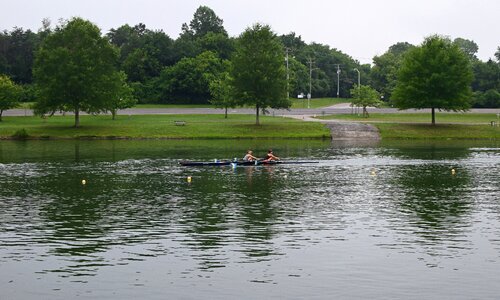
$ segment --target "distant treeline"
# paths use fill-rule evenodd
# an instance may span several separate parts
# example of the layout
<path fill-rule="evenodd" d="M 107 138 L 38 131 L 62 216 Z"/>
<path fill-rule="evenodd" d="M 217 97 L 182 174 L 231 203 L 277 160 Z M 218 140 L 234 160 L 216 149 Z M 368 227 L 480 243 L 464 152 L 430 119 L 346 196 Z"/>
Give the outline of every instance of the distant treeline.
<path fill-rule="evenodd" d="M 229 37 L 222 21 L 210 7 L 201 6 L 195 12 L 191 21 L 182 25 L 181 33 L 177 39 L 173 39 L 161 30 L 148 29 L 143 23 L 132 26 L 127 24 L 110 30 L 104 35 L 119 52 L 119 67 L 127 76 L 128 84 L 132 87 L 135 98 L 141 103 L 208 103 L 210 99 L 209 79 L 231 67 L 227 62 L 234 52 L 236 40 L 240 37 Z M 311 91 L 312 97 L 351 97 L 350 91 L 358 80 L 358 69 L 361 83 L 373 87 L 388 101 L 396 83 L 396 75 L 405 52 L 414 46 L 403 41 L 392 46 L 383 55 L 373 57 L 373 65 L 363 64 L 350 56 L 328 45 L 316 43 L 305 44 L 300 35 L 293 33 L 279 36 L 287 59 L 282 63 L 287 65 L 290 97 Z M 10 31 L 6 30 L 0 33 L 0 74 L 4 74 L 23 87 L 22 101 L 35 101 L 36 95 L 32 71 L 37 51 L 45 37 L 54 30 L 48 20 L 43 20 L 41 29 L 36 32 L 16 27 Z M 500 107 L 500 46 L 494 56 L 496 60 L 480 61 L 476 55 L 479 46 L 473 41 L 457 37 L 454 42 L 467 54 L 472 63 L 474 76 L 472 87 L 474 94 L 472 101 L 474 107 Z"/>

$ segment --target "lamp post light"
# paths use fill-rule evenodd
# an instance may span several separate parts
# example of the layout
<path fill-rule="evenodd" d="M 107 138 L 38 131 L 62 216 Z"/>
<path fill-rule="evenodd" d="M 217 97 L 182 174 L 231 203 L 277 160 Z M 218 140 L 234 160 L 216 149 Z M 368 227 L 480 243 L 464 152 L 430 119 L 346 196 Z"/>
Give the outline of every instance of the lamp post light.
<path fill-rule="evenodd" d="M 356 68 L 353 69 L 358 73 L 358 90 L 360 87 L 360 71 Z"/>
<path fill-rule="evenodd" d="M 339 78 L 341 70 L 340 69 L 339 65 L 337 65 L 337 98 L 339 98 Z"/>
<path fill-rule="evenodd" d="M 358 76 L 358 100 L 359 100 L 361 96 L 360 89 L 360 71 L 356 68 L 353 69 L 357 72 Z"/>

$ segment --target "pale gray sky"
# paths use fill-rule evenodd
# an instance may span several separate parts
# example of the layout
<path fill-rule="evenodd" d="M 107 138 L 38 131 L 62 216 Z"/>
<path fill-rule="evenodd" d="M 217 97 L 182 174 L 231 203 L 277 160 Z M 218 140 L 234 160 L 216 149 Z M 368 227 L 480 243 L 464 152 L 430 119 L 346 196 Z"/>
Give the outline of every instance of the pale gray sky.
<path fill-rule="evenodd" d="M 445 35 L 452 38 L 461 37 L 475 41 L 479 46 L 478 56 L 482 61 L 492 57 L 500 43 L 500 0 L 317 0 L 183 0 L 179 1 L 165 0 L 0 0 L 0 30 L 11 30 L 14 26 L 35 30 L 41 27 L 41 20 L 48 17 L 55 25 L 60 18 L 66 19 L 77 16 L 87 19 L 97 24 L 104 33 L 127 23 L 133 25 L 142 22 L 150 29 L 161 29 L 174 39 L 178 37 L 182 23 L 189 23 L 196 9 L 201 5 L 209 6 L 224 21 L 224 25 L 230 36 L 237 36 L 246 28 L 257 22 L 270 25 L 277 34 L 284 34 L 294 32 L 302 37 L 304 41 L 322 43 L 338 49 L 363 63 L 371 63 L 372 56 L 382 54 L 394 43 L 407 41 L 413 44 L 420 44 L 426 36 L 433 34 Z"/>

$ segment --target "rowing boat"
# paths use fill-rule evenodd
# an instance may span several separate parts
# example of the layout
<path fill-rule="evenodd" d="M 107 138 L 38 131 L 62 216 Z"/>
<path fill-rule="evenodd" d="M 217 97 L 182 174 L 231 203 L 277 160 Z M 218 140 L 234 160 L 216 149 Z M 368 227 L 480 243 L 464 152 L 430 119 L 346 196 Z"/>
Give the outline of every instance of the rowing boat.
<path fill-rule="evenodd" d="M 180 161 L 179 164 L 183 166 L 228 166 L 230 165 L 234 167 L 237 166 L 245 166 L 266 165 L 289 164 L 305 164 L 318 163 L 318 161 L 257 161 L 227 160 L 216 160 L 212 161 Z"/>

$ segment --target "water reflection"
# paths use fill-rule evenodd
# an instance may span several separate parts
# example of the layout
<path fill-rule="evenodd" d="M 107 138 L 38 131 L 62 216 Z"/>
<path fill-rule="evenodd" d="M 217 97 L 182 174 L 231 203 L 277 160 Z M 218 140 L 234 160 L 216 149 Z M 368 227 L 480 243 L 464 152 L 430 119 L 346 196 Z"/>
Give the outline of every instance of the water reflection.
<path fill-rule="evenodd" d="M 320 160 L 319 164 L 300 166 L 258 166 L 235 168 L 186 168 L 178 166 L 178 160 L 192 156 L 198 159 L 230 157 L 247 149 L 266 149 L 268 145 L 248 145 L 256 141 L 243 142 L 235 151 L 224 142 L 191 143 L 170 141 L 145 142 L 147 147 L 133 145 L 128 151 L 122 142 L 98 142 L 94 144 L 86 142 L 51 144 L 0 144 L 0 251 L 1 275 L 10 277 L 22 266 L 33 264 L 34 272 L 43 277 L 53 275 L 82 283 L 91 283 L 94 276 L 104 276 L 105 270 L 119 267 L 129 273 L 163 262 L 170 281 L 198 278 L 235 277 L 254 283 L 281 283 L 291 290 L 296 286 L 288 280 L 297 276 L 310 286 L 322 281 L 304 274 L 323 274 L 326 281 L 352 276 L 352 270 L 365 270 L 360 276 L 381 276 L 390 281 L 395 270 L 413 267 L 412 271 L 423 276 L 428 275 L 419 266 L 443 268 L 445 258 L 452 269 L 462 269 L 465 259 L 474 258 L 474 264 L 467 264 L 467 268 L 479 271 L 500 259 L 497 251 L 488 252 L 486 259 L 477 240 L 486 240 L 491 248 L 499 250 L 498 194 L 500 187 L 497 171 L 500 165 L 498 148 L 434 146 L 341 147 L 324 143 L 282 144 L 272 145 L 285 157 Z M 392 261 L 392 256 L 405 258 L 399 262 Z M 112 283 L 120 279 L 106 278 Z M 192 146 L 194 152 L 185 152 Z M 192 176 L 191 184 L 185 179 Z"/>
<path fill-rule="evenodd" d="M 399 211 L 406 219 L 415 236 L 404 235 L 402 239 L 412 239 L 404 241 L 412 246 L 415 242 L 430 246 L 425 249 L 435 255 L 437 251 L 441 251 L 440 255 L 456 255 L 459 249 L 470 249 L 471 245 L 463 242 L 471 225 L 471 216 L 473 212 L 474 200 L 469 191 L 471 187 L 470 177 L 466 169 L 459 168 L 456 173 L 452 173 L 452 166 L 437 164 L 423 164 L 402 167 L 395 171 L 394 181 L 399 187 L 393 197 L 399 207 Z"/>

